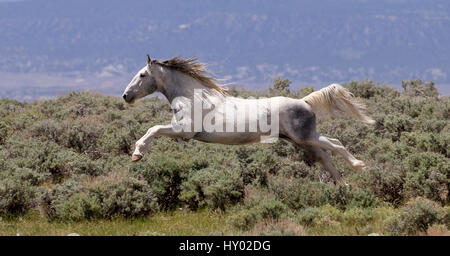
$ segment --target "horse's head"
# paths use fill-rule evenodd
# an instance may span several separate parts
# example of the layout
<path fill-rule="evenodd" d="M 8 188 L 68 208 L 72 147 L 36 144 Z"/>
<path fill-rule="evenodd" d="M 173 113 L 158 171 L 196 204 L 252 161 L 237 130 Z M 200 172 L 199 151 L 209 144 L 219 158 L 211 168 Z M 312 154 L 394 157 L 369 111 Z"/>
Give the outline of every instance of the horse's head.
<path fill-rule="evenodd" d="M 152 71 L 152 63 L 148 54 L 147 57 L 147 65 L 144 67 L 136 74 L 128 85 L 123 94 L 124 100 L 128 103 L 132 103 L 141 98 L 153 93 L 157 90 L 157 83 L 154 75 Z"/>

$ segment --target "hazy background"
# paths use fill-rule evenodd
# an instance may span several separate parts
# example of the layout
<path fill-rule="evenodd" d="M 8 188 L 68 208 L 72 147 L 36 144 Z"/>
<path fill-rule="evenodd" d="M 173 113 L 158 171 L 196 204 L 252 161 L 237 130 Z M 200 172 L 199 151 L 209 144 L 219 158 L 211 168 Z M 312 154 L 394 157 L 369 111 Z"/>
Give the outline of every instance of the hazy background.
<path fill-rule="evenodd" d="M 217 1 L 196 0 L 152 1 L 136 0 L 130 1 L 108 0 L 46 0 L 10 1 L 0 0 L 0 98 L 6 97 L 22 100 L 32 100 L 60 95 L 73 90 L 90 90 L 112 95 L 120 95 L 133 74 L 146 63 L 145 54 L 149 53 L 153 58 L 164 59 L 179 55 L 186 57 L 196 56 L 221 78 L 226 78 L 238 87 L 266 90 L 276 75 L 292 80 L 295 89 L 305 86 L 323 87 L 332 82 L 344 82 L 367 79 L 399 88 L 402 80 L 418 78 L 435 81 L 441 92 L 450 94 L 450 0 L 341 0 L 305 1 L 239 0 Z"/>

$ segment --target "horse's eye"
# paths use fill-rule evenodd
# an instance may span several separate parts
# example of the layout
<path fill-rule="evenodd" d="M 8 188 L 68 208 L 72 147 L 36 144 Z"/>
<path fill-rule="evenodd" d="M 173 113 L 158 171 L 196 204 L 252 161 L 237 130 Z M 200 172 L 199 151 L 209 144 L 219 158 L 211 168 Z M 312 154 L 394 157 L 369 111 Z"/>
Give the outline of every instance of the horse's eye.
<path fill-rule="evenodd" d="M 141 78 L 145 77 L 145 75 L 146 74 L 142 73 L 140 75 Z"/>

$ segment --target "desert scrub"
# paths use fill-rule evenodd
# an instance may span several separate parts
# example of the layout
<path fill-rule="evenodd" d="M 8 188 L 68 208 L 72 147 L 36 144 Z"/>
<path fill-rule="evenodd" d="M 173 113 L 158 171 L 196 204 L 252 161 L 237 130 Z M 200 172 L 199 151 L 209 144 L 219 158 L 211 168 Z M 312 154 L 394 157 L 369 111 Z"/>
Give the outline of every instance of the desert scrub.
<path fill-rule="evenodd" d="M 72 93 L 55 99 L 26 103 L 0 99 L 0 182 L 11 184 L 2 193 L 11 199 L 15 194 L 26 200 L 3 200 L 3 212 L 18 212 L 39 208 L 48 220 L 76 221 L 122 218 L 126 221 L 137 216 L 164 215 L 180 208 L 195 215 L 210 208 L 217 213 L 231 215 L 242 234 L 287 234 L 284 229 L 288 227 L 304 227 L 308 235 L 388 233 L 383 230 L 386 221 L 403 212 L 406 203 L 417 196 L 438 204 L 436 219 L 430 228 L 436 232 L 448 224 L 449 190 L 448 150 L 450 127 L 450 97 L 437 94 L 432 84 L 419 81 L 405 81 L 405 90 L 401 91 L 367 81 L 354 82 L 344 85 L 366 104 L 368 113 L 377 121 L 373 126 L 360 123 L 349 117 L 320 119 L 317 126 L 322 134 L 339 139 L 355 157 L 367 163 L 365 170 L 355 171 L 338 156 L 333 156 L 334 163 L 350 186 L 332 185 L 330 177 L 307 151 L 283 140 L 273 144 L 233 146 L 210 144 L 195 141 L 181 142 L 163 137 L 153 140 L 141 162 L 129 163 L 135 141 L 154 125 L 169 122 L 172 115 L 170 104 L 156 97 L 144 99 L 131 105 L 125 104 L 121 98 L 81 92 Z M 281 94 L 300 99 L 311 92 L 313 88 L 306 88 L 296 91 L 289 87 L 289 81 L 279 78 L 270 91 L 261 93 L 256 91 L 232 89 L 230 93 L 244 97 L 256 97 Z M 17 202 L 23 210 L 12 210 L 10 202 Z"/>
<path fill-rule="evenodd" d="M 250 231 L 243 234 L 247 235 L 268 236 L 304 236 L 308 235 L 304 227 L 293 221 L 288 218 L 272 220 L 264 220 L 257 223 L 254 226 Z"/>
<path fill-rule="evenodd" d="M 435 97 L 439 95 L 439 94 L 436 87 L 435 86 L 433 81 L 427 82 L 427 83 L 421 80 L 422 79 L 417 79 L 415 80 L 406 80 L 402 81 L 402 87 L 408 96 L 412 96 L 431 97 Z"/>
<path fill-rule="evenodd" d="M 410 197 L 421 196 L 443 203 L 449 202 L 449 195 L 448 195 L 450 180 L 450 164 L 447 158 L 440 154 L 427 152 L 429 153 L 420 153 L 412 154 L 405 160 L 405 164 L 409 169 L 406 175 L 405 190 L 405 194 Z"/>
<path fill-rule="evenodd" d="M 58 183 L 71 176 L 81 174 L 97 176 L 106 172 L 103 162 L 100 160 L 93 160 L 85 155 L 80 155 L 73 151 L 60 146 L 53 142 L 49 141 L 35 141 L 31 140 L 26 143 L 16 138 L 14 138 L 8 141 L 8 149 L 6 152 L 8 159 L 8 164 L 12 167 L 27 168 L 39 173 L 45 179 L 51 179 L 54 183 Z"/>
<path fill-rule="evenodd" d="M 343 210 L 338 209 L 330 205 L 326 205 L 319 207 L 309 207 L 295 212 L 293 220 L 303 226 L 308 234 L 313 235 L 367 235 L 371 233 L 385 234 L 385 220 L 395 216 L 399 213 L 395 208 L 387 206 L 381 206 L 373 208 L 368 208 L 354 207 Z"/>
<path fill-rule="evenodd" d="M 0 180 L 0 215 L 8 215 L 13 216 L 25 214 L 32 206 L 32 205 L 36 191 L 37 190 L 27 182 L 20 181 L 19 179 L 9 178 L 5 178 Z"/>
<path fill-rule="evenodd" d="M 158 199 L 159 205 L 164 209 L 171 209 L 175 207 L 179 204 L 179 196 L 182 189 L 181 187 L 183 182 L 186 178 L 188 171 L 191 166 L 189 163 L 185 163 L 168 157 L 162 154 L 158 154 L 147 158 L 140 162 L 133 164 L 130 168 L 130 172 L 133 176 L 146 181 L 154 194 Z"/>
<path fill-rule="evenodd" d="M 0 180 L 4 180 L 9 179 L 16 181 L 24 185 L 31 186 L 29 187 L 33 189 L 36 185 L 37 186 L 41 185 L 44 181 L 48 179 L 48 175 L 41 173 L 29 168 L 18 167 L 13 165 L 3 168 L 5 169 L 0 169 Z"/>
<path fill-rule="evenodd" d="M 447 206 L 440 208 L 438 214 L 439 222 L 446 226 L 449 230 L 450 228 L 450 206 Z"/>
<path fill-rule="evenodd" d="M 240 173 L 232 169 L 226 169 L 224 170 L 216 166 L 211 166 L 198 170 L 191 170 L 185 181 L 182 183 L 181 190 L 180 199 L 188 205 L 192 209 L 206 206 L 210 208 L 218 208 L 224 210 L 226 206 L 231 205 L 240 201 L 244 194 L 244 184 Z"/>
<path fill-rule="evenodd" d="M 75 181 L 69 180 L 60 185 L 56 185 L 53 189 L 42 194 L 40 201 L 43 212 L 50 220 L 65 221 L 79 221 L 85 219 L 124 217 L 134 217 L 145 216 L 156 212 L 159 208 L 156 197 L 149 188 L 148 184 L 144 181 L 133 178 L 126 177 L 117 180 L 108 178 L 97 183 L 85 185 Z"/>
<path fill-rule="evenodd" d="M 439 218 L 439 212 L 442 210 L 437 203 L 427 199 L 418 197 L 411 200 L 403 207 L 401 209 L 401 213 L 398 215 L 389 219 L 386 226 L 386 230 L 388 234 L 395 235 L 415 235 L 421 232 L 427 232 L 427 229 L 434 224 L 438 223 L 443 220 Z"/>
<path fill-rule="evenodd" d="M 420 152 L 432 152 L 440 154 L 448 158 L 450 156 L 448 150 L 450 142 L 450 134 L 446 133 L 440 133 L 442 134 L 437 133 L 427 132 L 413 132 L 411 133 L 406 133 L 401 137 L 401 142 L 405 143 L 408 147 L 412 147 L 415 151 Z"/>
<path fill-rule="evenodd" d="M 343 209 L 350 207 L 372 207 L 377 206 L 379 202 L 370 190 L 354 189 L 345 185 L 341 185 L 325 184 L 317 182 L 313 182 L 302 179 L 295 179 L 277 176 L 270 179 L 269 190 L 280 200 L 292 209 L 296 210 L 313 206 L 314 208 L 328 204 Z"/>
<path fill-rule="evenodd" d="M 278 220 L 283 217 L 287 216 L 289 211 L 287 206 L 280 201 L 275 199 L 268 199 L 259 202 L 255 204 L 245 205 L 238 207 L 234 215 L 232 215 L 230 219 L 230 223 L 235 227 L 241 230 L 249 230 L 253 228 L 256 223 L 263 221 L 269 221 Z"/>
<path fill-rule="evenodd" d="M 6 125 L 8 124 L 2 121 L 0 121 L 0 145 L 4 144 L 5 142 L 10 129 L 9 125 Z"/>
<path fill-rule="evenodd" d="M 401 94 L 398 91 L 390 87 L 386 86 L 381 86 L 373 83 L 372 81 L 368 80 L 357 82 L 359 81 L 352 81 L 349 83 L 344 83 L 343 86 L 347 88 L 349 91 L 353 93 L 355 97 L 358 97 L 366 99 L 370 99 L 376 97 L 397 97 Z"/>
<path fill-rule="evenodd" d="M 89 190 L 90 194 L 94 195 L 99 199 L 101 207 L 101 217 L 111 218 L 116 216 L 127 217 L 133 217 L 146 216 L 154 213 L 159 210 L 159 206 L 157 202 L 157 198 L 148 185 L 146 181 L 140 180 L 133 178 L 125 178 L 111 183 L 107 181 L 106 184 L 100 184 Z"/>
<path fill-rule="evenodd" d="M 405 179 L 405 172 L 397 167 L 387 167 L 383 168 L 375 167 L 368 167 L 363 170 L 358 174 L 356 179 L 360 185 L 371 191 L 376 197 L 386 202 L 392 203 L 396 205 L 401 203 L 403 199 L 403 190 Z"/>
<path fill-rule="evenodd" d="M 267 150 L 261 150 L 253 151 L 245 146 L 241 148 L 237 148 L 235 152 L 239 162 L 240 171 L 242 176 L 244 185 L 252 184 L 256 184 L 266 186 L 268 181 L 266 176 L 270 173 L 276 172 L 279 168 L 279 163 L 273 155 L 273 152 Z"/>
<path fill-rule="evenodd" d="M 101 146 L 103 152 L 108 152 L 107 155 L 114 154 L 118 155 L 121 154 L 131 154 L 134 147 L 134 143 L 138 138 L 138 134 L 140 134 L 140 126 L 138 122 L 134 120 L 129 120 L 125 121 L 119 120 L 113 120 L 109 125 L 105 127 L 103 134 L 99 138 L 98 142 Z"/>
<path fill-rule="evenodd" d="M 39 203 L 42 214 L 51 220 L 62 219 L 65 214 L 60 212 L 61 206 L 69 200 L 73 195 L 81 192 L 82 188 L 81 183 L 75 180 L 70 179 L 60 184 L 57 184 L 50 189 L 45 191 L 39 195 Z"/>

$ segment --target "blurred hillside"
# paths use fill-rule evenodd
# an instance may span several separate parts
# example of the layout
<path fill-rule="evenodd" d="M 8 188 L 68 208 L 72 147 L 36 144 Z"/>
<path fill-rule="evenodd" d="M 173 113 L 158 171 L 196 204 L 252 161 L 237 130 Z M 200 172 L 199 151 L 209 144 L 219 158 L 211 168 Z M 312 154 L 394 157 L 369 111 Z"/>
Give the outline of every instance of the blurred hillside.
<path fill-rule="evenodd" d="M 31 100 L 42 97 L 52 97 L 78 89 L 88 89 L 118 96 L 134 73 L 145 64 L 145 54 L 150 53 L 155 59 L 163 59 L 178 55 L 187 57 L 194 56 L 209 64 L 209 68 L 221 78 L 225 78 L 242 88 L 260 89 L 268 87 L 276 75 L 289 78 L 296 89 L 307 85 L 319 88 L 333 82 L 367 79 L 400 87 L 402 79 L 421 79 L 435 81 L 441 92 L 448 94 L 450 89 L 450 4 L 444 0 L 420 1 L 387 0 L 377 1 L 348 0 L 300 1 L 286 0 L 277 2 L 262 0 L 214 2 L 202 0 L 184 1 L 105 0 L 87 1 L 27 0 L 29 1 L 0 2 L 0 96 L 25 100 Z"/>

